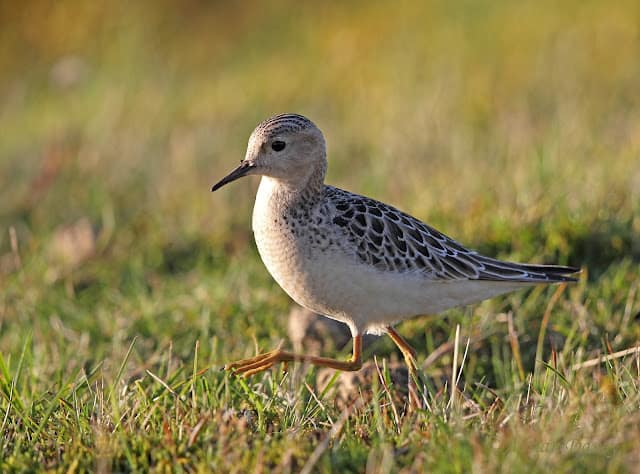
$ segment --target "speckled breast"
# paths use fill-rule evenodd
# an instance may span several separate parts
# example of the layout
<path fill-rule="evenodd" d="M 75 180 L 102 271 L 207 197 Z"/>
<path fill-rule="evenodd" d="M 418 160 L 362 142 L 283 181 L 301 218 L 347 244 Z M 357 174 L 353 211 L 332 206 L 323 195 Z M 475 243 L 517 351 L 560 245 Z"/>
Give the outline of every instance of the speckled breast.
<path fill-rule="evenodd" d="M 334 305 L 331 288 L 334 277 L 331 266 L 332 240 L 328 235 L 325 223 L 311 215 L 313 210 L 298 206 L 293 207 L 272 191 L 263 179 L 257 194 L 252 223 L 257 248 L 266 267 L 278 284 L 298 303 L 315 311 L 330 315 L 341 310 Z"/>

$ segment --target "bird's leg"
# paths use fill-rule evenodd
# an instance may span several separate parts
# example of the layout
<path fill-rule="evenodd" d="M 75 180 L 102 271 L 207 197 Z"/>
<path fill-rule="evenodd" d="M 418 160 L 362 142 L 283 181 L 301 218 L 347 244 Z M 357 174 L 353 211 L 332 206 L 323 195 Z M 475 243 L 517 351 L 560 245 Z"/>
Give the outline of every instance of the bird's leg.
<path fill-rule="evenodd" d="M 318 366 L 327 367 L 345 371 L 356 371 L 360 369 L 362 365 L 362 336 L 358 335 L 353 338 L 353 352 L 351 357 L 348 361 L 344 361 L 330 358 L 312 356 L 308 356 L 303 354 L 297 354 L 279 349 L 277 349 L 258 355 L 254 357 L 233 362 L 225 365 L 224 370 L 231 370 L 236 374 L 240 374 L 247 377 L 268 369 L 274 365 L 281 362 L 291 362 L 296 361 L 309 363 Z"/>
<path fill-rule="evenodd" d="M 408 367 L 409 374 L 408 381 L 409 402 L 411 407 L 416 408 L 421 408 L 420 398 L 417 391 L 417 387 L 415 383 L 417 380 L 417 373 L 416 352 L 409 344 L 393 327 L 389 326 L 387 329 L 388 334 L 390 337 L 400 350 Z"/>

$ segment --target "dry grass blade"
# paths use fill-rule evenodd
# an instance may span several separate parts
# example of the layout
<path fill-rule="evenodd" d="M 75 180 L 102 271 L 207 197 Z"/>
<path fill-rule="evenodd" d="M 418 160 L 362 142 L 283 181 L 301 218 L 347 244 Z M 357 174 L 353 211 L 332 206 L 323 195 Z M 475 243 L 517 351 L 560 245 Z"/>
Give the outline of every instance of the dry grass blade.
<path fill-rule="evenodd" d="M 389 388 L 385 380 L 384 375 L 379 366 L 377 356 L 374 361 L 379 380 L 382 387 L 385 393 L 388 398 L 392 411 L 394 418 L 395 425 L 398 432 L 400 432 L 400 418 L 394 402 L 394 400 Z M 411 383 L 408 379 L 408 385 Z"/>
<path fill-rule="evenodd" d="M 177 397 L 177 393 L 163 380 L 159 377 L 148 370 L 146 370 L 146 373 L 150 376 L 157 382 L 170 392 L 173 396 Z"/>
<path fill-rule="evenodd" d="M 451 388 L 450 386 L 451 393 L 449 405 L 452 409 L 455 405 L 457 390 L 457 380 L 458 362 L 460 331 L 460 324 L 456 325 L 454 344 L 454 350 L 452 370 L 451 381 Z"/>
<path fill-rule="evenodd" d="M 586 368 L 596 366 L 604 362 L 605 362 L 625 357 L 629 355 L 636 354 L 640 354 L 640 346 L 634 347 L 612 353 L 605 356 L 602 356 L 595 358 L 579 363 L 572 365 L 571 370 L 575 371 Z"/>

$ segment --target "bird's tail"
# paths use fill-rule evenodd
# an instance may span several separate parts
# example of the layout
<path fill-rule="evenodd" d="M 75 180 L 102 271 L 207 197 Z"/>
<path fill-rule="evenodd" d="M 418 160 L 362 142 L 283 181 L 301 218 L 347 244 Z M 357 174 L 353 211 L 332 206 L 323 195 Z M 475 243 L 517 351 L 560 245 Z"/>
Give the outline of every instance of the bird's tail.
<path fill-rule="evenodd" d="M 536 283 L 575 282 L 578 280 L 573 275 L 581 271 L 579 268 L 569 266 L 526 264 L 506 262 L 482 256 L 475 257 L 484 267 L 480 273 L 478 279 L 493 281 L 516 281 Z"/>

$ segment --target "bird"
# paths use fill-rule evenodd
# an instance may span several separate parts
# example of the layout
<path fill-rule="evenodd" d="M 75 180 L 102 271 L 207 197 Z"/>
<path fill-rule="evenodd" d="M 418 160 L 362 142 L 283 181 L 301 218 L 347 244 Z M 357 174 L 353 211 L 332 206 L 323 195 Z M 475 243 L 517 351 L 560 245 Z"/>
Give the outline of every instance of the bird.
<path fill-rule="evenodd" d="M 251 132 L 245 156 L 237 167 L 212 187 L 212 192 L 244 176 L 261 175 L 252 216 L 252 227 L 257 248 L 264 265 L 281 288 L 298 304 L 315 312 L 347 324 L 352 335 L 352 354 L 348 360 L 293 353 L 280 348 L 226 364 L 223 369 L 248 377 L 282 363 L 297 361 L 344 371 L 358 371 L 362 366 L 362 338 L 364 334 L 388 335 L 398 347 L 414 377 L 416 370 L 416 352 L 394 327 L 397 323 L 419 315 L 434 314 L 534 285 L 577 281 L 574 276 L 580 269 L 568 266 L 513 263 L 488 257 L 466 247 L 430 226 L 388 204 L 326 184 L 327 148 L 323 133 L 310 119 L 295 113 L 283 113 L 264 120 Z"/>

